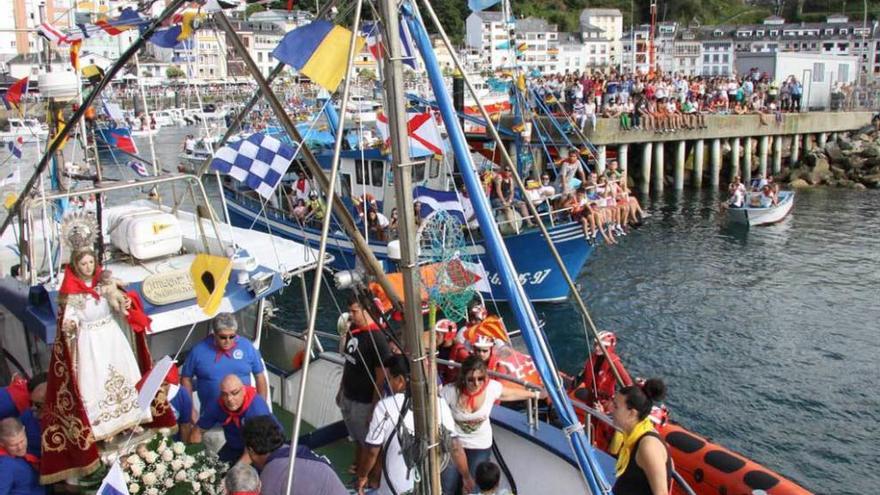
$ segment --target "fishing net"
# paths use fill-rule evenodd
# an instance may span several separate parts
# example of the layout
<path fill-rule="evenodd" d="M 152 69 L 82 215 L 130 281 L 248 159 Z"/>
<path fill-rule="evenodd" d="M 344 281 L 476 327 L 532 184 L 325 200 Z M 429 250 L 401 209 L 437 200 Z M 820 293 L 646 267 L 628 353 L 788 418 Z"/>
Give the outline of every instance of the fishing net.
<path fill-rule="evenodd" d="M 429 302 L 437 306 L 445 316 L 453 321 L 466 320 L 468 305 L 475 295 L 474 283 L 479 279 L 474 270 L 478 265 L 471 255 L 467 254 L 467 243 L 460 219 L 444 210 L 438 210 L 426 219 L 421 231 L 420 261 L 423 287 L 427 293 Z"/>

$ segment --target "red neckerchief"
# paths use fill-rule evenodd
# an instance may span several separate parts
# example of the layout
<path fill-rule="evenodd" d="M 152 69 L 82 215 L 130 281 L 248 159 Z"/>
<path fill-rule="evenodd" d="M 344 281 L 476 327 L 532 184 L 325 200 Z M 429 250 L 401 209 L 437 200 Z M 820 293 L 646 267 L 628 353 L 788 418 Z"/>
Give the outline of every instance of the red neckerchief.
<path fill-rule="evenodd" d="M 102 269 L 99 265 L 95 264 L 95 269 L 92 280 L 92 287 L 90 287 L 79 277 L 75 274 L 69 263 L 65 268 L 65 277 L 59 290 L 60 294 L 65 294 L 65 295 L 86 293 L 92 295 L 96 300 L 100 300 L 100 296 L 96 289 Z"/>
<path fill-rule="evenodd" d="M 478 390 L 473 393 L 468 392 L 467 388 L 461 391 L 461 393 L 466 399 L 466 404 L 469 408 L 471 412 L 475 412 L 476 408 L 476 400 L 486 389 L 488 385 L 489 381 L 487 376 L 482 385 Z"/>
<path fill-rule="evenodd" d="M 233 345 L 228 350 L 224 350 L 217 347 L 216 343 L 212 342 L 215 350 L 215 363 L 219 361 L 223 355 L 233 360 L 232 351 L 237 348 L 237 336 L 233 341 Z"/>
<path fill-rule="evenodd" d="M 306 179 L 302 178 L 301 178 L 297 180 L 296 188 L 301 192 L 305 192 L 306 185 L 307 183 Z"/>
<path fill-rule="evenodd" d="M 30 406 L 30 401 L 29 392 L 27 386 L 27 380 L 21 376 L 16 376 L 6 388 L 6 390 L 20 415 L 21 413 Z"/>
<path fill-rule="evenodd" d="M 360 333 L 367 332 L 379 331 L 380 327 L 374 322 L 372 322 L 365 326 L 355 328 L 351 330 L 351 335 L 355 335 Z"/>
<path fill-rule="evenodd" d="M 40 458 L 27 452 L 24 456 L 18 457 L 28 462 L 38 473 L 40 468 Z M 15 457 L 10 454 L 4 449 L 0 446 L 0 456 Z"/>
<path fill-rule="evenodd" d="M 223 422 L 224 426 L 232 422 L 237 428 L 241 428 L 241 418 L 246 412 L 252 403 L 257 394 L 255 388 L 250 386 L 243 386 L 244 395 L 244 399 L 240 408 L 236 411 L 231 411 L 227 408 L 222 399 L 218 399 L 221 409 L 228 415 L 227 419 Z"/>

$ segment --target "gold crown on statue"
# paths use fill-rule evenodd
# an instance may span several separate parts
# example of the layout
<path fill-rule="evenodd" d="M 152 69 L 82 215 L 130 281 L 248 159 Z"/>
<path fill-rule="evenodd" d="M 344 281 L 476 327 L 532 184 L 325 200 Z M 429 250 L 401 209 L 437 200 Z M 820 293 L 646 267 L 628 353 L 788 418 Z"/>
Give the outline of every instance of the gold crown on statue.
<path fill-rule="evenodd" d="M 96 220 L 92 215 L 82 212 L 68 214 L 62 221 L 62 236 L 65 243 L 71 252 L 74 252 L 86 249 L 93 249 L 98 233 L 98 226 Z"/>

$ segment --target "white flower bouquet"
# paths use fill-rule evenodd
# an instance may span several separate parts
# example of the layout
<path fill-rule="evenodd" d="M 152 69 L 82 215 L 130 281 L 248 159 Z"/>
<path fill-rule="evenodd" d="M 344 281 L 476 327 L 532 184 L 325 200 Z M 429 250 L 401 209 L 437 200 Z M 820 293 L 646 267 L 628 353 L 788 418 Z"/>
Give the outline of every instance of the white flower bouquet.
<path fill-rule="evenodd" d="M 221 487 L 224 475 L 229 466 L 207 451 L 200 445 L 188 445 L 174 441 L 168 437 L 169 431 L 161 430 L 151 441 L 137 445 L 135 452 L 121 459 L 123 474 L 131 495 L 216 495 L 222 493 Z"/>

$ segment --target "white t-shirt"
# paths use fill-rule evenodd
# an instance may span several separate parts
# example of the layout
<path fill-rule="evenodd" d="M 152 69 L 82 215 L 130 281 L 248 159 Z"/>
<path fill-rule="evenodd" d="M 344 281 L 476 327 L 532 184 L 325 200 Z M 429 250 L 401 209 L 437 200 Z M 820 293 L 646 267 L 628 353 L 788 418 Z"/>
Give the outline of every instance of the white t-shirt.
<path fill-rule="evenodd" d="M 493 439 L 491 423 L 489 418 L 493 405 L 501 396 L 503 389 L 502 383 L 491 379 L 487 385 L 483 403 L 478 410 L 471 412 L 461 410 L 458 402 L 459 394 L 455 384 L 448 384 L 441 389 L 440 395 L 450 406 L 455 424 L 455 430 L 463 448 L 470 449 L 487 449 L 491 447 Z"/>
<path fill-rule="evenodd" d="M 384 446 L 389 437 L 394 433 L 404 401 L 404 393 L 399 393 L 382 399 L 375 406 L 366 439 L 366 443 L 372 446 Z M 388 474 L 396 492 L 401 494 L 412 491 L 414 487 L 414 473 L 408 472 L 402 454 L 398 435 L 396 433 L 388 446 L 388 450 L 384 458 Z M 438 412 L 440 424 L 454 436 L 457 434 L 452 414 L 446 401 L 441 397 L 438 401 Z M 412 435 L 414 432 L 413 414 L 411 409 L 406 412 L 403 425 Z M 383 473 L 380 487 L 375 493 L 379 495 L 389 495 L 393 494 Z"/>

